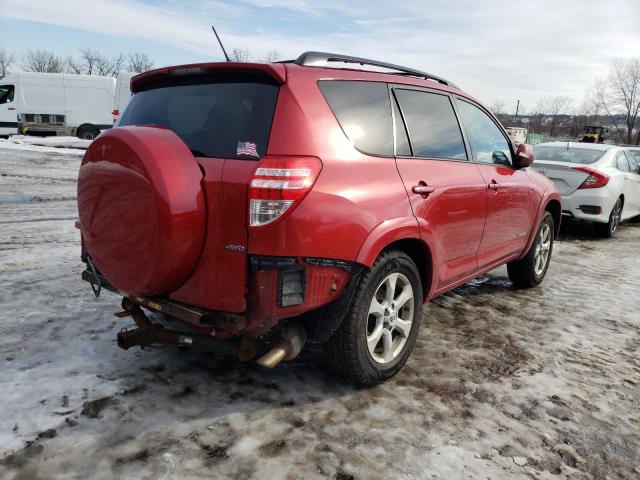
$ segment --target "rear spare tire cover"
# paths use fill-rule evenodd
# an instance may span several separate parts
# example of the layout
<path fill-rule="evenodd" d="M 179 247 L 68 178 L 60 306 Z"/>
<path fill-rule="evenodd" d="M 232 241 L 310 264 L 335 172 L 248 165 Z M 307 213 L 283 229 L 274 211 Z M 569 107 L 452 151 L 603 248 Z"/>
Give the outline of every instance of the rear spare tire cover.
<path fill-rule="evenodd" d="M 88 149 L 81 164 L 78 183 L 78 208 L 85 249 L 100 272 L 112 285 L 124 291 L 141 295 L 156 295 L 174 291 L 186 281 L 196 265 L 203 245 L 205 228 L 205 202 L 201 186 L 202 172 L 186 144 L 173 132 L 162 127 L 130 126 L 108 130 L 98 137 Z"/>

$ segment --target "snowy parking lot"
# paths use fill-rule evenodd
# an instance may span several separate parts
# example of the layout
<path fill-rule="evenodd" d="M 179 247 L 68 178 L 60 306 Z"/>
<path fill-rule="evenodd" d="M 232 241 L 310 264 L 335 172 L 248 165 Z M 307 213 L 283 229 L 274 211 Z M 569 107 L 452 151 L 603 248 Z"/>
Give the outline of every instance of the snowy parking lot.
<path fill-rule="evenodd" d="M 399 478 L 537 478 L 640 478 L 640 223 L 623 223 L 615 240 L 600 240 L 587 224 L 564 225 L 545 283 L 533 290 L 513 290 L 503 267 L 426 305 L 419 340 L 407 365 L 393 380 L 372 389 L 355 388 L 328 373 L 318 357 L 306 357 L 269 371 L 254 365 L 175 349 L 121 351 L 116 344 L 116 332 L 133 324 L 131 318 L 117 319 L 120 298 L 108 292 L 95 299 L 88 284 L 80 280 L 79 231 L 74 228 L 77 171 L 83 150 L 0 143 L 0 456 L 0 478 L 336 478 L 340 479 Z"/>

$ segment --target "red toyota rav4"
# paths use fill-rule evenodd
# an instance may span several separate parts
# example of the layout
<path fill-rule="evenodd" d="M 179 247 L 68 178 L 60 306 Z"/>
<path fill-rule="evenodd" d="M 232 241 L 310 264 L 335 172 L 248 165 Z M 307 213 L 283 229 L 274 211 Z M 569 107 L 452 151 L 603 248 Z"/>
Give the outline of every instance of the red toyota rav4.
<path fill-rule="evenodd" d="M 308 51 L 296 60 L 272 64 L 214 63 L 162 68 L 135 76 L 130 84 L 134 94 L 118 126 L 100 135 L 86 152 L 79 173 L 78 200 L 85 278 L 98 294 L 103 287 L 123 295 L 123 316 L 131 315 L 138 327 L 118 333 L 118 344 L 124 348 L 157 344 L 199 345 L 271 367 L 297 355 L 305 343 L 323 345 L 335 370 L 353 382 L 372 385 L 395 375 L 406 361 L 418 336 L 423 303 L 504 263 L 515 286 L 536 286 L 546 274 L 561 216 L 560 196 L 546 178 L 528 169 L 534 155 L 527 144 L 515 148 L 499 122 L 479 103 L 443 78 L 400 66 L 340 55 Z M 194 328 L 172 330 L 150 320 L 140 307 L 163 314 L 170 321 L 180 320 Z"/>

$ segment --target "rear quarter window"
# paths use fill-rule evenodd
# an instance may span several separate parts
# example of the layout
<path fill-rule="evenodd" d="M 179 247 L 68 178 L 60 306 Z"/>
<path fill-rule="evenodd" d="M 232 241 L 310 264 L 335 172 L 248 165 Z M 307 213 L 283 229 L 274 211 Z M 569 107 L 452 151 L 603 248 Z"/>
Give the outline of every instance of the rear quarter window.
<path fill-rule="evenodd" d="M 183 140 L 196 156 L 246 159 L 262 157 L 266 153 L 279 87 L 270 84 L 235 82 L 231 83 L 210 83 L 177 85 L 155 88 L 133 94 L 118 126 L 141 125 L 159 125 L 171 129 Z"/>
<path fill-rule="evenodd" d="M 388 88 L 385 83 L 358 81 L 323 80 L 318 82 L 320 89 L 342 129 L 355 148 L 364 153 L 383 156 L 393 156 L 393 137 L 391 107 Z"/>

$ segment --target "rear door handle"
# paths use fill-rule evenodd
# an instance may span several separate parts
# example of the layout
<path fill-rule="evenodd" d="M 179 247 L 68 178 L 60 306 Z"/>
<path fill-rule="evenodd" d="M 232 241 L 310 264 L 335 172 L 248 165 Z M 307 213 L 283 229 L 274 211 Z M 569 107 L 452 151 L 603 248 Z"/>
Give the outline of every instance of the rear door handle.
<path fill-rule="evenodd" d="M 15 111 L 17 109 L 14 107 L 8 107 L 8 111 L 9 110 Z"/>
<path fill-rule="evenodd" d="M 488 184 L 488 188 L 491 190 L 492 190 L 496 191 L 500 189 L 500 185 L 494 180 L 493 180 Z"/>
<path fill-rule="evenodd" d="M 427 185 L 425 181 L 420 181 L 418 185 L 413 186 L 412 189 L 413 193 L 419 194 L 425 197 L 434 192 L 434 187 L 432 186 Z"/>

